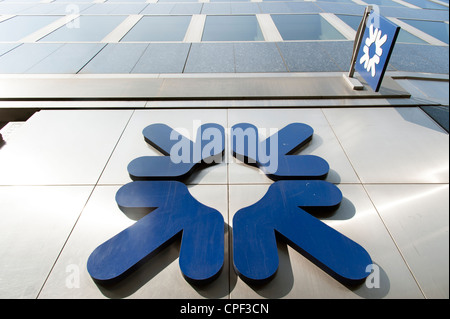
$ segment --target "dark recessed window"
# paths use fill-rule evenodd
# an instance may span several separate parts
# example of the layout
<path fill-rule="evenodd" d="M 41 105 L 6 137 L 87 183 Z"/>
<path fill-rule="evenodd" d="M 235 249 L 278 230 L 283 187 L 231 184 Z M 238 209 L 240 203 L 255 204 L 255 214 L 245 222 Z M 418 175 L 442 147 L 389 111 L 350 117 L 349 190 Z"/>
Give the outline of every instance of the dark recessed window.
<path fill-rule="evenodd" d="M 356 3 L 351 0 L 317 0 L 315 1 L 322 2 L 330 2 L 343 3 L 347 3 L 354 4 Z"/>
<path fill-rule="evenodd" d="M 376 5 L 385 6 L 395 6 L 405 8 L 405 6 L 401 4 L 395 2 L 391 0 L 369 0 L 368 3 Z"/>
<path fill-rule="evenodd" d="M 401 20 L 414 27 L 424 32 L 445 43 L 449 44 L 449 24 L 439 21 L 431 21 L 417 20 L 401 19 Z"/>
<path fill-rule="evenodd" d="M 198 0 L 158 0 L 159 3 L 165 2 L 169 2 L 167 3 L 172 2 L 198 2 Z M 118 1 L 120 0 L 116 0 Z"/>
<path fill-rule="evenodd" d="M 16 16 L 0 23 L 0 41 L 18 41 L 26 36 L 31 34 L 36 31 L 48 25 L 53 22 L 62 17 L 63 16 Z"/>
<path fill-rule="evenodd" d="M 423 44 L 427 44 L 427 42 L 402 29 L 401 28 L 398 36 L 397 41 L 397 42 L 402 43 L 410 43 Z"/>
<path fill-rule="evenodd" d="M 448 10 L 448 7 L 435 3 L 431 1 L 425 0 L 402 0 L 404 1 L 424 9 L 435 9 Z"/>
<path fill-rule="evenodd" d="M 397 42 L 405 43 L 409 43 L 426 44 L 426 42 L 419 38 L 404 30 L 405 29 L 400 29 L 399 36 L 398 34 Z M 348 15 L 344 15 L 338 14 L 340 15 L 335 15 L 338 17 L 348 25 L 354 29 L 356 31 L 358 28 L 362 18 L 362 16 Z"/>
<path fill-rule="evenodd" d="M 337 14 L 336 16 L 343 21 L 349 26 L 355 30 L 355 31 L 357 30 L 362 19 L 362 16 L 350 15 Z"/>
<path fill-rule="evenodd" d="M 76 0 L 78 1 L 73 1 L 76 2 L 92 2 L 92 0 Z M 65 0 L 54 0 L 54 2 L 69 2 L 71 1 Z M 111 1 L 113 0 L 109 0 Z"/>
<path fill-rule="evenodd" d="M 67 42 L 100 41 L 117 27 L 122 22 L 125 20 L 126 16 L 104 15 L 99 16 L 89 15 L 83 16 L 83 15 L 78 18 L 69 22 L 38 41 L 46 42 L 55 41 Z"/>
<path fill-rule="evenodd" d="M 191 20 L 191 16 L 144 16 L 124 37 L 120 42 L 133 41 L 182 41 L 184 38 L 188 27 Z"/>
<path fill-rule="evenodd" d="M 345 39 L 345 37 L 339 32 L 327 21 L 324 18 L 317 14 L 286 15 L 281 15 L 274 14 L 272 18 L 279 32 L 284 40 L 334 40 Z"/>
<path fill-rule="evenodd" d="M 220 15 L 216 16 L 207 16 L 202 37 L 202 41 L 265 41 L 255 15 L 251 15 L 247 16 L 243 15 L 228 16 L 224 15 Z"/>

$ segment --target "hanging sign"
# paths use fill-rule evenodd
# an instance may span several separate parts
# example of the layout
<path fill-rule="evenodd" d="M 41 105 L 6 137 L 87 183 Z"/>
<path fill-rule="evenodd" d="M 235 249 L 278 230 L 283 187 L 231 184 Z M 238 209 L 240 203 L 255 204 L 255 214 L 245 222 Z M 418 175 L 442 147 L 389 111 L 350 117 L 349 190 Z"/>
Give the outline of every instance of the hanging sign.
<path fill-rule="evenodd" d="M 400 27 L 373 11 L 369 15 L 366 22 L 364 32 L 355 63 L 355 70 L 364 78 L 374 91 L 378 92 L 392 52 L 400 29 Z"/>

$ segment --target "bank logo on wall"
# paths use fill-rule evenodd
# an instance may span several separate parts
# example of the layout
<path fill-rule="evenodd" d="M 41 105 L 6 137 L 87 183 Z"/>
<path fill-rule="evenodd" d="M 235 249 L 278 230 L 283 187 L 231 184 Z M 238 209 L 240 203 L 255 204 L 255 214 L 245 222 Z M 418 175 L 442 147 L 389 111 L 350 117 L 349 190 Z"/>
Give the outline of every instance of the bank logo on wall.
<path fill-rule="evenodd" d="M 257 128 L 247 122 L 232 126 L 230 133 L 233 156 L 250 165 L 256 166 L 274 181 L 263 198 L 253 205 L 239 210 L 232 219 L 233 261 L 235 271 L 247 282 L 260 282 L 268 280 L 275 276 L 278 266 L 277 240 L 283 240 L 326 272 L 341 282 L 348 284 L 361 282 L 368 276 L 367 267 L 372 264 L 371 258 L 363 247 L 314 217 L 312 213 L 337 209 L 342 199 L 342 194 L 337 186 L 323 180 L 329 171 L 329 165 L 324 159 L 311 155 L 290 155 L 311 140 L 314 130 L 306 124 L 296 123 L 290 124 L 264 140 L 259 141 Z M 122 211 L 139 211 L 150 212 L 135 223 L 97 247 L 90 255 L 87 265 L 89 273 L 95 281 L 106 282 L 121 279 L 181 235 L 179 266 L 186 280 L 193 283 L 205 283 L 215 279 L 219 274 L 224 262 L 224 220 L 220 212 L 197 201 L 189 192 L 187 187 L 182 181 L 196 170 L 220 162 L 225 150 L 225 129 L 218 124 L 204 124 L 198 130 L 195 142 L 164 124 L 154 124 L 145 128 L 143 134 L 146 142 L 161 151 L 166 156 L 148 156 L 137 158 L 129 163 L 128 172 L 134 181 L 121 187 L 116 195 L 116 202 Z"/>

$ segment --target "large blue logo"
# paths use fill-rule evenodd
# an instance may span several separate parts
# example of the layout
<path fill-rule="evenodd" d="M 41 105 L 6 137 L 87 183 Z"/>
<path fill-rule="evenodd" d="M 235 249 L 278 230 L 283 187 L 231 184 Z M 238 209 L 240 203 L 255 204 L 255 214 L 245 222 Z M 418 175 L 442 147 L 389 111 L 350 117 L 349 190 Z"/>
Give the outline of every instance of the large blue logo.
<path fill-rule="evenodd" d="M 291 246 L 339 281 L 348 284 L 362 281 L 370 274 L 365 270 L 372 262 L 367 250 L 313 216 L 315 212 L 335 209 L 341 204 L 342 194 L 335 185 L 323 180 L 329 171 L 328 163 L 320 157 L 309 155 L 291 155 L 313 138 L 313 129 L 306 124 L 296 123 L 290 124 L 261 142 L 256 127 L 245 122 L 232 127 L 230 132 L 233 155 L 248 164 L 259 167 L 261 171 L 275 181 L 261 200 L 251 206 L 239 210 L 233 218 L 233 261 L 236 272 L 246 281 L 259 282 L 268 280 L 274 276 L 278 267 L 277 238 L 285 240 Z M 143 134 L 146 142 L 161 151 L 165 156 L 153 156 L 137 158 L 129 164 L 128 171 L 133 181 L 120 188 L 116 195 L 117 204 L 122 211 L 139 210 L 149 214 L 96 248 L 89 257 L 87 265 L 90 275 L 97 281 L 104 282 L 120 279 L 181 235 L 179 263 L 182 273 L 189 282 L 202 283 L 209 282 L 218 276 L 224 261 L 224 221 L 222 215 L 216 210 L 200 203 L 191 195 L 182 180 L 204 165 L 212 165 L 221 161 L 225 148 L 225 133 L 223 128 L 216 124 L 205 124 L 199 128 L 195 142 L 164 124 L 153 124 L 144 129 Z"/>

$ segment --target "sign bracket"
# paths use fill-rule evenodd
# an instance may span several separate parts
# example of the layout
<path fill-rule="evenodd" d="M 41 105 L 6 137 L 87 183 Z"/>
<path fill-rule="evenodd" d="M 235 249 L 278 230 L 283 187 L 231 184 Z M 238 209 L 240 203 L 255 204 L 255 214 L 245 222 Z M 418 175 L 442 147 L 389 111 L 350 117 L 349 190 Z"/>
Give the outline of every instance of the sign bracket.
<path fill-rule="evenodd" d="M 373 8 L 371 5 L 368 5 L 365 10 L 363 17 L 359 25 L 355 38 L 353 49 L 352 57 L 348 74 L 343 74 L 344 78 L 350 87 L 355 90 L 363 90 L 364 86 L 358 79 L 354 78 L 355 66 L 356 60 L 358 53 L 359 49 L 361 45 L 367 18 Z"/>

